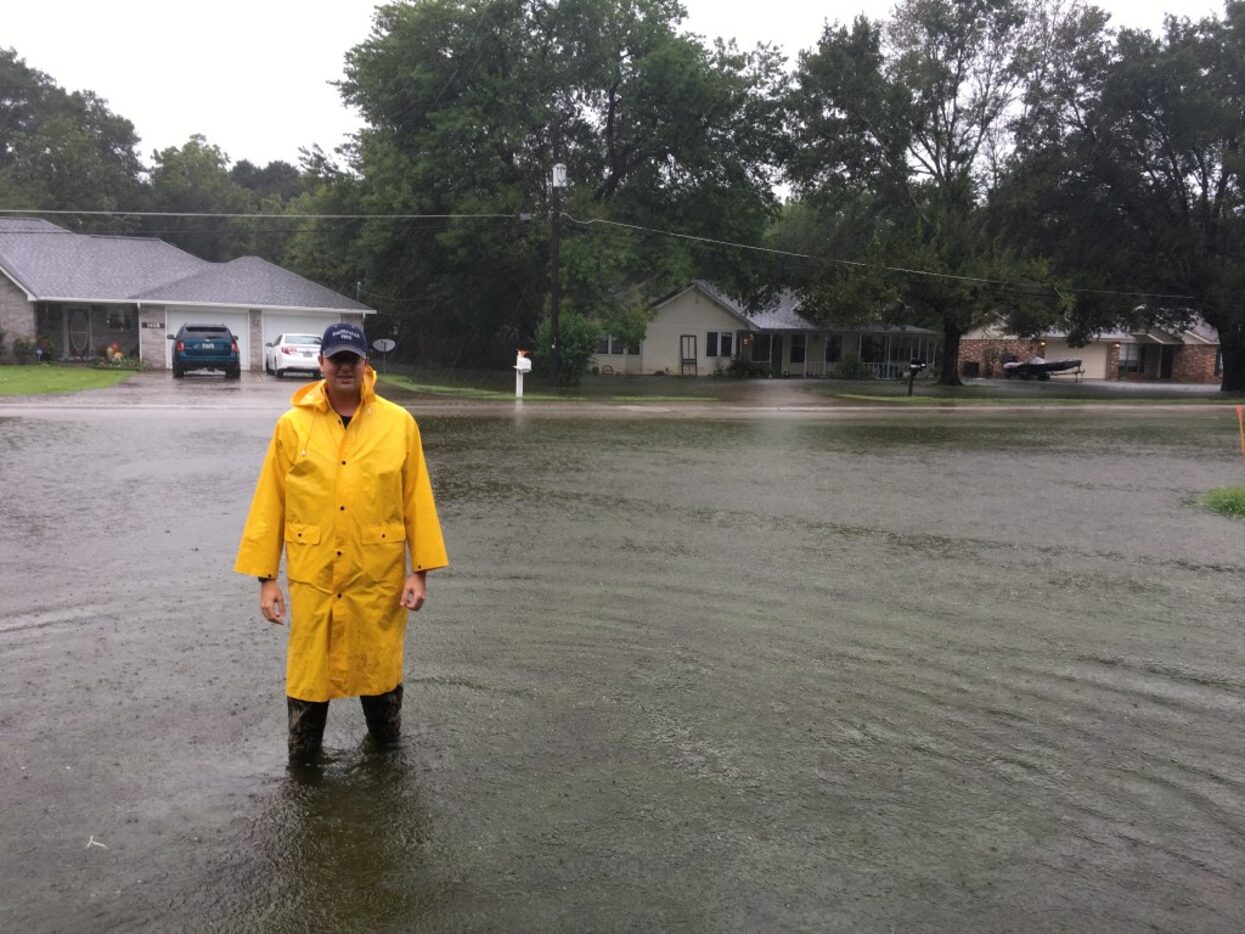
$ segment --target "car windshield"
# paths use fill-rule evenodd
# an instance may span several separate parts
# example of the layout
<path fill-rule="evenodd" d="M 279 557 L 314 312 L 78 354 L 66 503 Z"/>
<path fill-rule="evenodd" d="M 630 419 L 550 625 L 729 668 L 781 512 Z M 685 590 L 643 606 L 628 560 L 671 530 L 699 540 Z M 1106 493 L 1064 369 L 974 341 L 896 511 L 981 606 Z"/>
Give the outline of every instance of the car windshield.
<path fill-rule="evenodd" d="M 302 334 L 291 334 L 284 336 L 283 343 L 299 345 L 304 345 L 319 346 L 321 343 L 321 336 Z"/>
<path fill-rule="evenodd" d="M 232 337 L 231 333 L 227 328 L 204 326 L 187 326 L 185 330 L 187 334 L 209 337 L 209 336 Z"/>

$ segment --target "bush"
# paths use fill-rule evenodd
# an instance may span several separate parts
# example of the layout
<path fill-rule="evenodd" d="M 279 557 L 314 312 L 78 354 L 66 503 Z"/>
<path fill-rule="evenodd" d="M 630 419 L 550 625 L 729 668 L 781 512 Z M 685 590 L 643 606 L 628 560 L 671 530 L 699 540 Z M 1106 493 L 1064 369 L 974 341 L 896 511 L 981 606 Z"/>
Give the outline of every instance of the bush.
<path fill-rule="evenodd" d="M 855 356 L 845 356 L 831 368 L 831 377 L 848 380 L 862 380 L 872 378 L 872 371 L 868 365 Z"/>
<path fill-rule="evenodd" d="M 773 371 L 771 365 L 765 362 L 755 361 L 739 358 L 731 360 L 724 373 L 729 377 L 742 379 L 753 378 L 767 378 L 773 375 Z"/>
<path fill-rule="evenodd" d="M 560 385 L 579 386 L 603 335 L 600 325 L 594 320 L 574 312 L 562 312 L 559 317 Z M 537 348 L 531 353 L 537 371 L 548 377 L 550 373 L 549 366 L 550 320 L 547 316 L 541 323 L 537 331 Z"/>
<path fill-rule="evenodd" d="M 1217 513 L 1233 518 L 1245 518 L 1245 486 L 1233 486 L 1214 489 L 1206 493 L 1200 501 L 1203 506 Z"/>
<path fill-rule="evenodd" d="M 24 337 L 19 337 L 14 339 L 13 344 L 13 354 L 19 364 L 26 364 L 34 352 L 36 342 L 32 339 Z"/>
<path fill-rule="evenodd" d="M 106 370 L 124 370 L 139 371 L 147 368 L 137 356 L 115 356 L 110 358 L 100 358 L 92 361 L 92 368 Z"/>
<path fill-rule="evenodd" d="M 0 329 L 0 356 L 3 356 L 4 350 L 4 344 L 5 336 L 6 332 L 2 329 Z"/>

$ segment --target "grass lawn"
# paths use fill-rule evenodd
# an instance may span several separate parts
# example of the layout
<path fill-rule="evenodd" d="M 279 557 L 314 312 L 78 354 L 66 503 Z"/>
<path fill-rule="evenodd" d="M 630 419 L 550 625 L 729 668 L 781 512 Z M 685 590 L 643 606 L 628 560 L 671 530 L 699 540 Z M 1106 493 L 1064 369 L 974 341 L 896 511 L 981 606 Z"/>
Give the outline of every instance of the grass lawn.
<path fill-rule="evenodd" d="M 379 375 L 380 380 L 414 393 L 451 396 L 470 399 L 508 401 L 516 398 L 513 389 L 490 388 L 446 382 L 432 382 L 424 378 L 393 373 Z M 714 396 L 700 395 L 654 395 L 642 392 L 606 395 L 583 391 L 583 387 L 556 392 L 525 390 L 524 401 L 586 401 L 592 399 L 625 402 L 705 402 L 716 401 Z"/>
<path fill-rule="evenodd" d="M 37 395 L 59 394 L 111 387 L 131 376 L 133 371 L 123 370 L 106 370 L 79 366 L 29 365 L 25 366 L 0 366 L 0 396 Z"/>

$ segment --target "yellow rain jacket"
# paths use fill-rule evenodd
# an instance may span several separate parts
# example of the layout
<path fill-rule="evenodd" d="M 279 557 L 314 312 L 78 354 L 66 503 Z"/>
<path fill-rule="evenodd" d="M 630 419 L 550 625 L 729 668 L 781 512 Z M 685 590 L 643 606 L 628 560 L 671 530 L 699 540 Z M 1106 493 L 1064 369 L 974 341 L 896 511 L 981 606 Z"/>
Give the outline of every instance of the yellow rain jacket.
<path fill-rule="evenodd" d="M 405 409 L 374 395 L 375 373 L 369 366 L 364 373 L 361 402 L 346 428 L 330 404 L 322 380 L 298 390 L 291 399 L 293 407 L 278 420 L 253 497 L 234 568 L 239 573 L 256 577 L 276 577 L 284 546 L 289 598 L 289 637 L 286 685 L 287 696 L 309 701 L 385 693 L 402 681 L 404 634 L 409 611 L 399 603 L 407 574 L 406 551 L 414 570 L 431 570 L 448 564 L 416 421 Z"/>

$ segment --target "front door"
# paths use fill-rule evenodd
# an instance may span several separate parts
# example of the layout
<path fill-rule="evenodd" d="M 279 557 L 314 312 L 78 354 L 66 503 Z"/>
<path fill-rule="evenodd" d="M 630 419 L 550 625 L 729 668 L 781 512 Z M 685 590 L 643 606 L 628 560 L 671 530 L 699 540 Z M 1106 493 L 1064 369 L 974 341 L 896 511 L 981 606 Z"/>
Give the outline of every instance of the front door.
<path fill-rule="evenodd" d="M 90 324 L 89 309 L 81 306 L 77 306 L 68 309 L 67 322 L 67 333 L 70 356 L 77 358 L 87 357 L 90 349 Z"/>
<path fill-rule="evenodd" d="M 697 364 L 698 360 L 696 335 L 680 335 L 680 375 L 697 375 Z"/>
<path fill-rule="evenodd" d="M 1174 356 L 1176 348 L 1174 345 L 1162 345 L 1161 350 L 1159 369 L 1159 379 L 1172 379 Z"/>

